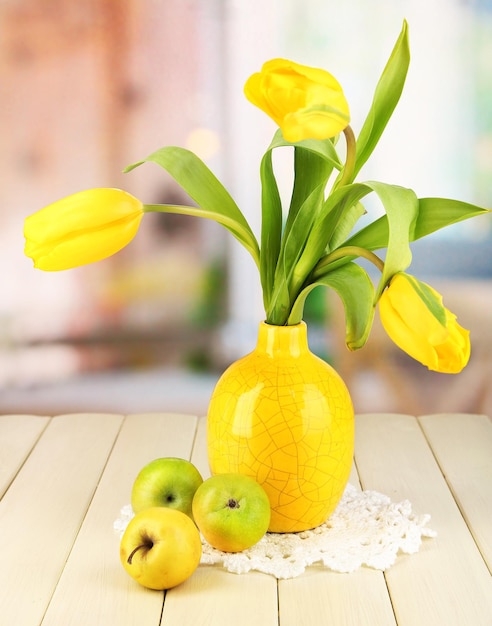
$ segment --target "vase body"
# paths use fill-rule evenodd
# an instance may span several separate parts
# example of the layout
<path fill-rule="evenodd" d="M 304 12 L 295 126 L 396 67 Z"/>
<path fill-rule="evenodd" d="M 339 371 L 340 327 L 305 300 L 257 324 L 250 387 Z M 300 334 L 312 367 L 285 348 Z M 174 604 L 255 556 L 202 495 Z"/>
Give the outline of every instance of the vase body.
<path fill-rule="evenodd" d="M 342 379 L 332 367 L 309 351 L 306 323 L 291 326 L 276 326 L 260 323 L 256 349 L 230 366 L 220 378 L 212 395 L 208 413 L 207 442 L 210 467 L 213 474 L 240 473 L 249 475 L 263 486 L 269 497 L 272 512 L 269 530 L 273 532 L 296 532 L 313 528 L 324 522 L 335 509 L 343 493 L 351 470 L 354 441 L 354 414 L 350 395 Z"/>

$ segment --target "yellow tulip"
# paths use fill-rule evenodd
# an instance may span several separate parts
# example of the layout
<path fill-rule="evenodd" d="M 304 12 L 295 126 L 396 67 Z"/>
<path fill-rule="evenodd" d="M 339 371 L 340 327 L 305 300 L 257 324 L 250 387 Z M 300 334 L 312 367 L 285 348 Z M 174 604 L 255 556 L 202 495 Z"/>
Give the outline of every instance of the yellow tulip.
<path fill-rule="evenodd" d="M 252 75 L 247 81 L 244 88 L 246 98 L 270 116 L 281 129 L 286 141 L 295 142 L 305 139 L 325 139 L 333 137 L 342 131 L 350 121 L 349 108 L 341 86 L 331 74 L 324 70 L 302 65 L 283 59 L 274 59 L 265 63 L 260 72 Z"/>
<path fill-rule="evenodd" d="M 456 321 L 456 316 L 442 305 L 442 296 L 430 286 L 405 273 L 398 273 L 393 278 L 379 300 L 380 315 L 383 326 L 389 336 L 399 348 L 406 352 L 413 358 L 427 366 L 429 370 L 445 373 L 459 373 L 466 365 L 470 356 L 470 348 L 469 331 L 462 328 Z"/>
<path fill-rule="evenodd" d="M 25 245 L 25 254 L 34 260 L 34 267 L 48 271 L 55 271 L 68 269 L 95 262 L 108 257 L 119 251 L 131 241 L 136 233 L 143 215 L 143 204 L 129 193 L 118 189 L 100 188 L 79 192 L 58 201 L 26 218 L 24 227 Z"/>

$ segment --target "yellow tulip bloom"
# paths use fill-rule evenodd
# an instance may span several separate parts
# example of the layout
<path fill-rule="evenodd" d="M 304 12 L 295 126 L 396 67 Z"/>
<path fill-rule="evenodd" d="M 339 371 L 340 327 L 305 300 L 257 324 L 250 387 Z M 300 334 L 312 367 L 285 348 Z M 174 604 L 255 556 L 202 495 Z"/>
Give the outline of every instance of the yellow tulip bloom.
<path fill-rule="evenodd" d="M 307 139 L 328 139 L 340 133 L 348 124 L 350 120 L 349 107 L 340 84 L 331 74 L 324 70 L 302 65 L 283 59 L 274 59 L 265 63 L 260 72 L 252 75 L 247 81 L 244 88 L 245 95 L 252 103 L 270 116 L 281 129 L 286 141 L 295 142 Z"/>
<path fill-rule="evenodd" d="M 466 365 L 470 356 L 470 348 L 469 331 L 462 328 L 456 321 L 456 316 L 442 305 L 442 296 L 430 286 L 405 273 L 397 273 L 393 278 L 379 300 L 380 316 L 384 329 L 397 346 L 431 370 L 444 373 L 459 373 Z"/>
<path fill-rule="evenodd" d="M 132 240 L 136 233 L 143 215 L 143 204 L 130 194 L 122 190 L 107 188 L 98 188 L 75 193 L 50 205 L 26 218 L 24 227 L 25 245 L 25 254 L 34 260 L 34 267 L 48 271 L 55 271 L 68 269 L 95 262 L 113 255 L 124 247 Z"/>

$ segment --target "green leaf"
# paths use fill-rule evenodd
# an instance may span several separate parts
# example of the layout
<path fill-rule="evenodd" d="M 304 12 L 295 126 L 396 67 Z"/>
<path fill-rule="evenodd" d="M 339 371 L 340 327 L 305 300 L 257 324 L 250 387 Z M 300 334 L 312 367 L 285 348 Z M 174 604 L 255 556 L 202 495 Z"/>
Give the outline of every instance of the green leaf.
<path fill-rule="evenodd" d="M 365 208 L 361 202 L 358 202 L 344 212 L 341 218 L 339 218 L 336 224 L 333 228 L 333 234 L 327 247 L 327 251 L 338 248 L 345 241 L 357 222 L 366 212 Z"/>
<path fill-rule="evenodd" d="M 357 153 L 354 171 L 355 176 L 367 161 L 375 148 L 400 98 L 407 74 L 410 58 L 407 22 L 404 21 L 402 30 L 376 87 L 371 107 L 357 139 Z"/>
<path fill-rule="evenodd" d="M 489 209 L 482 208 L 471 204 L 455 200 L 442 198 L 420 198 L 417 219 L 410 233 L 410 240 L 413 241 L 426 236 L 445 227 L 476 216 L 491 213 Z M 370 250 L 384 249 L 388 244 L 389 231 L 388 224 L 388 219 L 385 215 L 359 231 L 346 241 L 346 245 L 360 246 Z"/>
<path fill-rule="evenodd" d="M 297 212 L 291 228 L 284 236 L 284 244 L 281 254 L 281 261 L 284 274 L 287 278 L 287 284 L 290 285 L 290 281 L 294 268 L 304 249 L 307 236 L 310 231 L 322 204 L 324 185 L 320 185 L 311 192 L 309 196 L 305 199 L 299 211 Z"/>
<path fill-rule="evenodd" d="M 343 165 L 335 148 L 334 141 L 331 139 L 322 140 L 308 139 L 297 142 L 289 142 L 284 139 L 281 130 L 277 130 L 270 146 L 269 151 L 279 147 L 298 147 L 316 154 L 321 157 L 334 168 L 338 170 L 342 169 Z"/>
<path fill-rule="evenodd" d="M 346 213 L 372 190 L 367 184 L 354 183 L 339 188 L 326 199 L 313 224 L 301 256 L 298 261 L 294 272 L 293 285 L 295 289 L 300 289 L 308 276 L 323 255 L 338 225 Z"/>
<path fill-rule="evenodd" d="M 344 245 L 351 246 L 356 246 L 365 248 L 369 250 L 378 250 L 386 247 L 388 243 L 389 231 L 387 215 L 384 215 L 357 232 L 348 239 L 346 241 Z"/>
<path fill-rule="evenodd" d="M 268 149 L 261 162 L 260 172 L 262 189 L 262 215 L 261 238 L 260 267 L 260 273 L 265 310 L 269 309 L 273 289 L 275 272 L 280 252 L 281 240 L 283 225 L 282 207 L 277 185 L 272 166 L 272 151 Z"/>
<path fill-rule="evenodd" d="M 310 292 L 316 287 L 322 285 L 329 287 L 335 290 L 341 299 L 345 310 L 346 326 L 346 336 L 345 340 L 348 348 L 354 350 L 361 348 L 366 342 L 371 330 L 374 313 L 374 287 L 365 270 L 355 263 L 351 262 L 330 271 L 302 290 L 295 302 L 288 323 L 293 324 L 298 323 L 302 317 L 305 301 Z"/>
<path fill-rule="evenodd" d="M 483 208 L 464 202 L 450 199 L 438 198 L 421 198 L 419 201 L 419 211 L 418 216 L 412 236 L 412 240 L 416 240 L 443 228 L 447 226 L 472 217 L 492 212 L 491 210 Z"/>
<path fill-rule="evenodd" d="M 292 288 L 293 277 L 297 262 L 303 252 L 307 235 L 310 231 L 314 220 L 322 203 L 324 186 L 320 185 L 306 199 L 295 217 L 292 227 L 288 233 L 284 233 L 280 254 L 275 273 L 274 289 L 267 315 L 267 323 L 282 325 L 286 322 L 293 298 L 297 295 L 297 290 Z"/>
<path fill-rule="evenodd" d="M 305 140 L 295 143 L 284 141 L 281 130 L 277 131 L 267 153 L 278 147 L 294 147 L 294 182 L 291 200 L 284 231 L 284 238 L 289 234 L 298 212 L 305 201 L 316 187 L 321 186 L 325 187 L 334 167 L 340 170 L 341 166 L 337 153 L 331 140 Z M 303 175 L 297 175 L 298 171 Z"/>
<path fill-rule="evenodd" d="M 294 169 L 295 175 L 292 196 L 286 226 L 286 234 L 288 234 L 294 222 L 300 208 L 306 200 L 316 188 L 320 188 L 324 191 L 329 177 L 333 169 L 332 165 L 317 153 L 301 147 L 295 147 L 294 152 Z"/>
<path fill-rule="evenodd" d="M 403 271 L 410 265 L 412 258 L 410 246 L 410 234 L 413 230 L 418 214 L 419 203 L 415 194 L 412 190 L 398 186 L 371 181 L 366 183 L 379 197 L 384 207 L 388 222 L 388 234 L 387 251 L 382 274 L 376 295 L 378 299 L 386 284 L 395 273 Z"/>
<path fill-rule="evenodd" d="M 285 325 L 291 311 L 291 300 L 286 281 L 280 281 L 275 284 L 275 288 L 269 303 L 269 307 L 266 312 L 266 323 L 273 325 L 279 325 L 277 326 Z"/>
<path fill-rule="evenodd" d="M 386 284 L 395 273 L 405 270 L 411 263 L 412 255 L 410 247 L 411 234 L 414 229 L 418 211 L 418 200 L 412 190 L 397 186 L 372 181 L 362 184 L 349 186 L 373 191 L 379 196 L 386 212 L 385 221 L 379 221 L 379 228 L 371 230 L 370 234 L 376 239 L 376 235 L 384 235 L 384 241 L 387 251 L 381 278 L 376 295 L 378 299 Z M 347 240 L 340 246 L 340 250 L 348 250 L 355 248 L 368 250 L 377 249 L 370 246 L 370 237 L 359 236 L 355 235 Z M 351 260 L 354 256 L 348 255 L 330 263 L 318 265 L 318 269 L 333 267 L 339 267 Z M 333 253 L 328 255 L 325 259 L 332 258 L 337 249 Z"/>
<path fill-rule="evenodd" d="M 228 229 L 239 242 L 249 251 L 258 267 L 260 266 L 260 256 L 258 243 L 247 221 L 233 199 L 225 188 L 205 164 L 191 151 L 178 147 L 170 146 L 158 150 L 143 160 L 126 167 L 124 171 L 128 172 L 132 170 L 146 162 L 154 162 L 166 170 L 197 204 L 197 208 L 187 206 L 181 207 L 170 205 L 145 205 L 145 211 L 158 211 L 179 213 L 212 219 L 216 221 Z"/>

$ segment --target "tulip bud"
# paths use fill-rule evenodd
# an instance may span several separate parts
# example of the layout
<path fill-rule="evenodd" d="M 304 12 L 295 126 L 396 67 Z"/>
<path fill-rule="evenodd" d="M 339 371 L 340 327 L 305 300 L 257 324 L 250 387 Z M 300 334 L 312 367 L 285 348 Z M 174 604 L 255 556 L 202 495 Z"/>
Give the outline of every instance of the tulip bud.
<path fill-rule="evenodd" d="M 34 267 L 47 271 L 55 271 L 68 269 L 95 262 L 113 255 L 124 247 L 132 240 L 136 233 L 143 215 L 143 204 L 127 192 L 109 188 L 99 188 L 79 192 L 58 201 L 26 218 L 24 227 L 25 245 L 25 254 L 34 260 Z"/>
<path fill-rule="evenodd" d="M 442 296 L 430 286 L 405 273 L 397 273 L 392 279 L 379 300 L 379 306 L 381 321 L 386 332 L 396 345 L 416 360 L 427 366 L 429 370 L 445 373 L 459 373 L 466 365 L 470 356 L 470 348 L 469 331 L 462 328 L 456 321 L 456 316 L 442 305 Z"/>
<path fill-rule="evenodd" d="M 335 136 L 345 129 L 350 120 L 349 107 L 340 84 L 331 74 L 324 70 L 302 65 L 283 59 L 274 59 L 265 63 L 260 72 L 252 75 L 247 81 L 244 88 L 246 97 L 273 119 L 280 128 L 286 141 L 297 142 L 306 139 L 327 139 Z"/>

